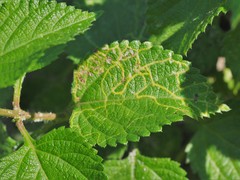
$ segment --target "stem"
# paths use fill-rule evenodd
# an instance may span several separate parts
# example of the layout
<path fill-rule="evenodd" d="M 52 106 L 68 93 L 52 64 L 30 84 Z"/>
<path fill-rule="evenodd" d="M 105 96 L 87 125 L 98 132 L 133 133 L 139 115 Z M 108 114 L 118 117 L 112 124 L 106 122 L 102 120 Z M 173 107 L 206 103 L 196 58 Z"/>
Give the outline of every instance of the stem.
<path fill-rule="evenodd" d="M 5 109 L 1 109 L 0 107 L 0 116 L 12 118 L 15 118 L 25 120 L 31 118 L 31 115 L 29 113 L 24 111 L 20 109 L 13 110 Z"/>
<path fill-rule="evenodd" d="M 44 120 L 49 121 L 55 120 L 56 118 L 56 114 L 49 112 L 51 113 L 45 113 L 37 112 L 39 113 L 34 113 L 33 118 L 33 119 L 35 122 Z"/>
<path fill-rule="evenodd" d="M 34 141 L 31 136 L 30 136 L 23 123 L 23 121 L 18 119 L 16 123 L 16 125 L 18 129 L 24 138 L 26 144 L 30 146 L 34 146 L 33 145 L 32 141 L 33 143 Z"/>
<path fill-rule="evenodd" d="M 22 77 L 17 80 L 14 86 L 14 93 L 13 102 L 13 106 L 14 110 L 19 109 L 20 109 L 20 101 L 22 86 L 23 80 L 24 82 L 25 75 L 25 73 Z"/>

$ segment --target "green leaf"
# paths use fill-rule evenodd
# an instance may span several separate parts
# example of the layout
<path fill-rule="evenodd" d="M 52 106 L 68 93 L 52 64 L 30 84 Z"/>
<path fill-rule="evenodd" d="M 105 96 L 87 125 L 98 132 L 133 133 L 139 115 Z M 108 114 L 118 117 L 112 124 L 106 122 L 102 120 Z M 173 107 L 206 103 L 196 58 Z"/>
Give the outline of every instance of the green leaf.
<path fill-rule="evenodd" d="M 76 38 L 76 41 L 71 42 L 66 49 L 66 51 L 69 55 L 70 59 L 75 60 L 76 63 L 84 59 L 87 55 L 91 54 L 97 50 L 95 49 L 101 48 L 104 44 L 108 44 L 114 41 L 128 39 L 132 40 L 136 39 L 141 40 L 146 40 L 146 32 L 145 15 L 147 4 L 146 0 L 106 0 L 100 5 L 96 5 L 92 7 L 88 7 L 85 9 L 97 12 L 102 12 L 100 16 L 92 28 L 82 36 Z M 78 1 L 78 7 L 83 7 L 84 5 L 83 0 L 75 0 L 76 4 Z M 85 4 L 96 2 L 96 0 L 92 1 L 85 0 Z M 78 46 L 80 48 L 74 48 Z"/>
<path fill-rule="evenodd" d="M 17 146 L 17 144 L 15 140 L 14 140 L 9 136 L 8 135 L 6 131 L 6 127 L 1 123 L 3 122 L 0 122 L 0 158 L 12 152 L 13 151 L 15 146 Z"/>
<path fill-rule="evenodd" d="M 59 46 L 49 53 L 48 49 L 58 45 L 63 44 L 73 39 L 75 35 L 82 33 L 88 29 L 91 24 L 91 22 L 95 20 L 94 13 L 83 12 L 63 3 L 56 3 L 56 1 L 38 0 L 33 1 L 23 0 L 9 0 L 0 7 L 0 60 L 1 64 L 0 69 L 0 77 L 5 77 L 0 79 L 0 87 L 5 87 L 14 84 L 15 80 L 25 73 L 41 68 L 47 65 L 56 58 L 58 54 L 63 50 L 62 46 Z M 48 58 L 44 57 L 45 53 L 47 54 Z"/>
<path fill-rule="evenodd" d="M 226 8 L 232 12 L 231 21 L 232 28 L 235 29 L 239 23 L 240 21 L 240 5 L 239 0 L 228 0 L 226 4 Z"/>
<path fill-rule="evenodd" d="M 232 106 L 230 106 L 233 110 L 229 112 L 222 115 L 219 115 L 213 118 L 211 123 L 203 125 L 195 135 L 189 144 L 186 149 L 190 163 L 194 171 L 196 171 L 203 180 L 208 179 L 240 179 L 240 139 L 238 138 L 240 135 L 239 126 L 240 128 L 239 107 L 239 101 Z"/>
<path fill-rule="evenodd" d="M 75 71 L 72 92 L 76 106 L 71 117 L 71 127 L 79 130 L 84 137 L 88 139 L 90 143 L 104 146 L 107 144 L 115 146 L 116 142 L 125 143 L 129 140 L 132 141 L 138 141 L 140 136 L 149 136 L 151 132 L 159 132 L 163 125 L 182 120 L 184 115 L 197 118 L 198 117 L 208 116 L 222 110 L 227 110 L 227 106 L 220 104 L 216 96 L 212 91 L 210 86 L 206 83 L 206 79 L 198 73 L 198 71 L 190 66 L 190 63 L 182 59 L 181 55 L 176 55 L 171 51 L 165 50 L 160 46 L 154 46 L 149 42 L 141 43 L 137 41 L 130 42 L 124 41 L 120 43 L 114 42 L 109 46 L 107 45 L 99 51 L 91 56 Z"/>
<path fill-rule="evenodd" d="M 68 129 L 60 128 L 61 129 L 54 130 L 49 133 L 45 135 L 39 140 L 33 142 L 27 143 L 18 150 L 12 154 L 0 160 L 0 175 L 2 180 L 7 179 L 56 179 L 57 176 L 61 179 L 105 179 L 105 175 L 103 173 L 103 168 L 101 164 L 101 158 L 96 155 L 96 151 L 88 144 L 84 140 L 79 134 L 72 130 Z"/>
<path fill-rule="evenodd" d="M 129 180 L 140 179 L 157 179 L 170 180 L 168 179 L 175 180 L 186 180 L 186 172 L 182 169 L 179 167 L 179 163 L 169 160 L 171 159 L 163 158 L 151 158 L 145 157 L 139 154 L 139 153 L 136 149 L 129 154 L 128 158 L 127 158 L 123 160 L 110 160 L 105 162 L 105 166 L 104 170 L 110 180 L 113 179 Z"/>
<path fill-rule="evenodd" d="M 223 39 L 226 33 L 222 31 L 219 26 L 219 19 L 215 19 L 218 21 L 214 21 L 213 25 L 207 28 L 205 33 L 200 35 L 193 45 L 193 49 L 189 50 L 187 58 L 191 61 L 193 66 L 199 68 L 201 72 L 205 74 L 208 73 L 208 74 L 214 72 L 216 69 L 217 59 L 218 61 L 219 56 L 222 56 L 221 51 L 222 47 L 224 46 Z"/>
<path fill-rule="evenodd" d="M 205 31 L 207 25 L 212 23 L 214 17 L 218 15 L 221 12 L 226 12 L 222 5 L 226 2 L 222 0 L 201 1 L 203 0 L 148 0 L 149 7 L 147 12 L 148 18 L 147 20 L 148 24 L 149 32 L 152 34 L 151 41 L 158 44 L 162 44 L 166 48 L 170 49 L 177 53 L 184 54 L 186 55 L 188 51 L 192 46 L 193 43 L 197 38 L 200 33 Z"/>
<path fill-rule="evenodd" d="M 226 57 L 226 64 L 231 70 L 233 74 L 234 79 L 240 80 L 240 73 L 239 69 L 240 63 L 240 50 L 239 52 L 240 46 L 240 35 L 239 37 L 240 31 L 240 24 L 237 28 L 232 31 L 229 31 L 225 38 L 223 42 L 224 46 L 222 50 L 223 55 Z"/>

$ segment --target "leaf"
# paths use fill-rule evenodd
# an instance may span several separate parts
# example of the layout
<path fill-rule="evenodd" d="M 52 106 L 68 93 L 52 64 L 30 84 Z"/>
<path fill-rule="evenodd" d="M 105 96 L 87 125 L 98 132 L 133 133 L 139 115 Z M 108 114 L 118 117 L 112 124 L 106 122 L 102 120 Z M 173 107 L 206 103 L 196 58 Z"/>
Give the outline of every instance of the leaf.
<path fill-rule="evenodd" d="M 240 179 L 240 142 L 239 138 L 240 134 L 239 128 L 240 126 L 239 111 L 239 101 L 230 106 L 233 110 L 229 112 L 222 115 L 219 115 L 213 118 L 210 123 L 203 125 L 195 135 L 187 147 L 188 158 L 193 169 L 193 170 L 197 172 L 202 179 Z"/>
<path fill-rule="evenodd" d="M 59 129 L 51 131 L 51 132 L 45 135 L 39 140 L 32 142 L 25 142 L 25 145 L 18 150 L 12 154 L 0 160 L 0 175 L 2 180 L 7 179 L 56 179 L 56 177 L 63 179 L 105 179 L 105 175 L 103 173 L 103 168 L 101 164 L 101 158 L 97 156 L 95 151 L 89 146 L 79 134 L 74 131 L 70 129 L 59 128 Z"/>
<path fill-rule="evenodd" d="M 213 25 L 207 28 L 205 33 L 200 35 L 193 45 L 192 49 L 188 51 L 188 55 L 187 58 L 191 61 L 193 66 L 199 68 L 201 72 L 202 73 L 207 74 L 205 73 L 209 74 L 215 71 L 218 58 L 222 56 L 221 51 L 221 50 L 224 45 L 223 41 L 225 34 L 219 27 L 219 19 L 213 23 Z"/>
<path fill-rule="evenodd" d="M 25 72 L 29 72 L 44 67 L 54 60 L 63 48 L 60 46 L 49 53 L 48 49 L 58 45 L 63 44 L 73 39 L 74 36 L 87 30 L 91 24 L 91 22 L 95 20 L 94 13 L 89 13 L 84 11 L 78 10 L 71 6 L 67 6 L 63 3 L 56 3 L 56 1 L 38 0 L 31 1 L 25 0 L 10 0 L 4 3 L 0 9 L 1 18 L 0 19 L 0 60 L 1 64 L 0 69 L 0 77 L 5 77 L 0 79 L 0 87 L 5 87 L 14 84 L 15 80 L 22 76 Z M 52 58 L 44 57 L 45 53 Z"/>
<path fill-rule="evenodd" d="M 138 41 L 124 41 L 120 43 L 114 42 L 109 46 L 107 45 L 99 51 L 91 56 L 75 71 L 72 92 L 76 106 L 71 117 L 71 127 L 78 129 L 85 138 L 92 144 L 97 144 L 101 146 L 110 145 L 115 146 L 116 142 L 125 143 L 129 140 L 132 141 L 138 141 L 140 136 L 149 136 L 151 132 L 157 132 L 161 131 L 162 126 L 173 122 L 182 120 L 184 115 L 197 118 L 214 114 L 215 112 L 229 109 L 224 105 L 220 105 L 216 96 L 212 91 L 210 86 L 206 83 L 206 79 L 198 73 L 198 70 L 190 67 L 190 63 L 183 60 L 180 55 L 176 55 L 171 51 L 165 50 L 160 46 L 154 46 L 149 42 L 141 43 Z"/>
<path fill-rule="evenodd" d="M 140 179 L 158 179 L 169 180 L 167 179 L 176 180 L 186 180 L 186 172 L 182 169 L 180 168 L 178 163 L 170 160 L 171 159 L 165 158 L 151 158 L 145 157 L 139 154 L 139 153 L 136 149 L 129 154 L 128 158 L 127 158 L 123 160 L 110 160 L 105 162 L 105 166 L 104 170 L 110 180 L 113 179 L 129 180 Z"/>
<path fill-rule="evenodd" d="M 223 55 L 226 57 L 226 64 L 231 70 L 233 74 L 234 79 L 240 81 L 240 73 L 239 69 L 240 63 L 239 57 L 240 59 L 240 54 L 239 50 L 240 46 L 239 41 L 240 43 L 240 35 L 239 37 L 240 29 L 240 24 L 238 27 L 233 30 L 228 32 L 228 33 L 225 37 L 223 41 L 224 45 L 223 49 L 222 50 Z"/>
<path fill-rule="evenodd" d="M 239 0 L 228 0 L 226 4 L 226 8 L 230 10 L 231 10 L 232 14 L 231 19 L 231 24 L 233 29 L 235 29 L 239 23 L 240 21 L 240 5 Z"/>
<path fill-rule="evenodd" d="M 9 136 L 8 135 L 6 131 L 6 127 L 1 123 L 3 122 L 0 122 L 0 158 L 12 152 L 14 148 L 17 144 L 17 142 Z"/>
<path fill-rule="evenodd" d="M 100 16 L 92 28 L 82 36 L 76 38 L 76 41 L 70 42 L 66 49 L 66 51 L 71 59 L 78 63 L 82 60 L 88 55 L 96 51 L 96 49 L 101 48 L 105 44 L 107 44 L 117 40 L 123 40 L 128 39 L 132 40 L 136 39 L 141 40 L 146 40 L 147 35 L 146 34 L 145 14 L 147 5 L 147 0 L 107 0 L 103 1 L 101 0 L 101 5 L 89 6 L 86 7 L 86 9 L 96 12 L 101 12 Z M 75 0 L 77 6 L 82 8 L 84 5 L 83 0 Z M 96 0 L 90 1 L 84 0 L 87 5 L 91 3 L 96 2 Z M 80 48 L 74 48 L 78 46 Z"/>
<path fill-rule="evenodd" d="M 188 0 L 148 0 L 148 5 L 149 7 L 147 13 L 148 18 L 147 19 L 149 31 L 152 34 L 151 41 L 158 44 L 162 44 L 166 48 L 170 49 L 177 53 L 186 55 L 188 51 L 192 46 L 193 43 L 197 38 L 200 33 L 205 31 L 207 25 L 212 23 L 214 17 L 219 15 L 220 12 L 225 12 L 224 5 L 225 1 L 214 0 L 210 1 L 194 0 L 196 1 Z"/>

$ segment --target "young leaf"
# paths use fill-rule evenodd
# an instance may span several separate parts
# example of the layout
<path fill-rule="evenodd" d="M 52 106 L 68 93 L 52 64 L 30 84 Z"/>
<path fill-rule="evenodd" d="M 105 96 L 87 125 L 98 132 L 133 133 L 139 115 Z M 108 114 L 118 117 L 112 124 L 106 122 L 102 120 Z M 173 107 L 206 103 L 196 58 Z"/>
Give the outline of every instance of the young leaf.
<path fill-rule="evenodd" d="M 221 12 L 225 12 L 223 5 L 226 1 L 212 0 L 210 1 L 194 0 L 148 0 L 148 4 L 149 6 L 147 14 L 148 16 L 147 23 L 148 21 L 149 32 L 154 35 L 151 37 L 151 41 L 158 44 L 162 44 L 166 48 L 172 49 L 175 53 L 186 54 L 191 47 L 193 43 L 197 38 L 200 33 L 205 31 L 207 25 L 212 23 L 214 17 L 218 15 Z"/>
<path fill-rule="evenodd" d="M 3 122 L 0 122 L 0 158 L 12 152 L 14 148 L 14 146 L 18 145 L 17 144 L 15 140 L 14 140 L 10 137 L 8 135 L 6 131 L 6 127 L 1 123 Z"/>
<path fill-rule="evenodd" d="M 58 3 L 55 1 L 41 0 L 28 1 L 30 0 L 8 0 L 0 8 L 0 64 L 1 62 L 0 71 L 0 77 L 5 77 L 0 79 L 0 87 L 5 87 L 11 85 L 23 74 L 43 67 L 49 64 L 62 50 L 62 48 L 53 49 L 54 51 L 50 58 L 44 58 L 45 51 L 49 48 L 58 45 L 63 44 L 73 39 L 74 36 L 87 30 L 94 19 L 94 13 L 83 12 L 63 3 Z"/>
<path fill-rule="evenodd" d="M 60 128 L 52 131 L 44 136 L 39 140 L 32 142 L 26 141 L 25 145 L 18 150 L 12 154 L 0 160 L 0 175 L 2 180 L 9 179 L 56 179 L 56 177 L 60 177 L 62 179 L 105 179 L 105 175 L 103 173 L 103 168 L 101 164 L 101 158 L 97 156 L 95 151 L 88 145 L 80 135 L 71 129 Z"/>
<path fill-rule="evenodd" d="M 146 35 L 145 15 L 147 4 L 146 0 L 122 0 L 88 1 L 84 0 L 87 5 L 91 3 L 101 2 L 101 5 L 96 5 L 92 7 L 87 7 L 87 9 L 96 12 L 102 12 L 102 13 L 94 25 L 94 28 L 92 28 L 82 36 L 76 38 L 76 41 L 70 42 L 65 51 L 69 54 L 70 58 L 74 60 L 77 59 L 77 61 L 82 60 L 88 55 L 96 51 L 96 49 L 101 48 L 105 44 L 107 44 L 117 40 L 121 40 L 128 39 L 132 40 L 136 39 L 141 40 L 146 40 Z M 83 0 L 75 0 L 76 4 L 78 1 L 78 6 L 82 8 L 84 3 L 83 4 Z M 74 48 L 79 47 L 81 48 Z"/>
<path fill-rule="evenodd" d="M 203 179 L 240 179 L 240 139 L 238 138 L 240 135 L 239 126 L 240 128 L 239 109 L 239 101 L 233 107 L 232 106 L 233 110 L 225 114 L 214 117 L 211 123 L 202 126 L 193 138 L 187 147 L 186 152 L 187 150 L 189 160 L 192 167 L 199 175 Z"/>
<path fill-rule="evenodd" d="M 111 145 L 116 145 L 116 142 L 125 143 L 129 140 L 134 141 L 138 141 L 140 136 L 147 136 L 152 132 L 156 132 L 160 131 L 162 126 L 173 122 L 182 120 L 184 115 L 197 118 L 209 115 L 218 111 L 224 110 L 227 106 L 220 106 L 217 98 L 207 83 L 205 78 L 199 74 L 197 70 L 191 67 L 189 62 L 182 60 L 181 55 L 176 55 L 171 51 L 165 50 L 160 46 L 154 46 L 149 42 L 141 43 L 137 41 L 130 42 L 124 41 L 120 43 L 114 42 L 109 46 L 107 45 L 99 51 L 88 58 L 79 68 L 74 74 L 74 81 L 72 90 L 73 96 L 76 106 L 71 117 L 71 127 L 79 129 L 82 135 L 86 138 L 93 144 L 99 144 L 100 146 Z"/>
<path fill-rule="evenodd" d="M 151 158 L 145 157 L 139 154 L 138 150 L 133 150 L 126 159 L 122 160 L 110 160 L 105 162 L 105 166 L 104 170 L 109 179 L 109 180 L 113 179 L 111 180 L 119 179 L 119 176 L 122 180 L 147 179 L 161 179 L 182 180 L 186 180 L 186 172 L 182 169 L 180 168 L 178 163 L 166 158 Z"/>

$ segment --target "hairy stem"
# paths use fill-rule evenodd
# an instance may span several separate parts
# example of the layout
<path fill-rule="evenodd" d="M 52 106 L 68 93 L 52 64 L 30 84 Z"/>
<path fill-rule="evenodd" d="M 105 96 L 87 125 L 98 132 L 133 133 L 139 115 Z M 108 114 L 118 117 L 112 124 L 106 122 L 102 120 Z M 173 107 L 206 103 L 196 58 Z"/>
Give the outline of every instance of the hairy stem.
<path fill-rule="evenodd" d="M 13 110 L 7 109 L 1 109 L 0 107 L 0 116 L 12 118 L 15 118 L 25 120 L 31 118 L 31 117 L 30 113 L 24 111 L 20 109 Z"/>
<path fill-rule="evenodd" d="M 32 142 L 34 142 L 34 141 L 30 135 L 29 134 L 24 125 L 22 120 L 18 119 L 16 123 L 16 125 L 18 129 L 22 135 L 24 139 L 26 144 L 32 146 Z"/>
<path fill-rule="evenodd" d="M 24 82 L 25 75 L 25 73 L 21 78 L 17 80 L 14 86 L 14 91 L 13 102 L 13 106 L 14 110 L 20 109 L 20 101 L 22 86 L 23 80 Z"/>

